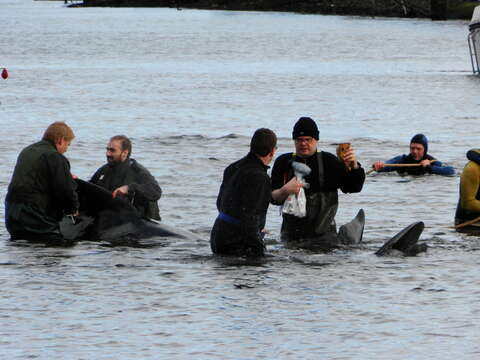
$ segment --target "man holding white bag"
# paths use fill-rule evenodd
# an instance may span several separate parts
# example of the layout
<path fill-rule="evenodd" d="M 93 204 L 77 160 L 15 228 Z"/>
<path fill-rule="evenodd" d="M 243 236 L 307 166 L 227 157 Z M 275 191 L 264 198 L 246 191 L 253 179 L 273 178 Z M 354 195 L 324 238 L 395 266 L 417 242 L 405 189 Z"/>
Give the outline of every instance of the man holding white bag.
<path fill-rule="evenodd" d="M 310 185 L 304 187 L 306 202 L 306 216 L 301 217 L 290 214 L 284 212 L 281 233 L 282 240 L 289 242 L 296 246 L 322 248 L 328 249 L 338 243 L 335 220 L 338 204 L 338 189 L 345 193 L 361 192 L 365 178 L 364 170 L 357 161 L 353 148 L 349 148 L 342 157 L 343 162 L 331 153 L 317 150 L 319 132 L 315 121 L 308 117 L 301 117 L 295 124 L 292 134 L 295 146 L 295 153 L 286 153 L 277 158 L 272 169 L 272 204 L 283 205 L 289 195 L 298 194 L 303 186 L 303 181 L 294 177 L 293 162 L 299 162 L 306 165 L 311 169 L 311 173 L 305 176 L 304 181 Z"/>

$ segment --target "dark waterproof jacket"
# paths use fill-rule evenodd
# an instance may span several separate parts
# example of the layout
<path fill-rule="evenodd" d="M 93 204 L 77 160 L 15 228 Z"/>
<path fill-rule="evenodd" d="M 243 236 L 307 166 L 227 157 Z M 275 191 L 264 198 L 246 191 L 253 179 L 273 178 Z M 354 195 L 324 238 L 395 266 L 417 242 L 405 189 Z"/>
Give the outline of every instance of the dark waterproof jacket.
<path fill-rule="evenodd" d="M 263 237 L 261 231 L 265 226 L 267 210 L 271 199 L 271 183 L 267 171 L 268 167 L 254 154 L 250 153 L 247 156 L 233 163 L 226 168 L 223 175 L 223 179 L 217 199 L 217 207 L 220 214 L 216 220 L 211 235 L 211 246 L 214 253 L 237 255 L 263 255 L 264 251 Z"/>
<path fill-rule="evenodd" d="M 14 235 L 33 233 L 38 234 L 54 232 L 58 232 L 58 222 L 62 219 L 63 215 L 75 213 L 79 206 L 75 183 L 70 172 L 70 165 L 67 159 L 57 151 L 52 143 L 43 140 L 24 148 L 18 157 L 6 198 L 6 222 L 7 228 L 13 237 L 21 237 Z"/>
<path fill-rule="evenodd" d="M 305 193 L 307 196 L 314 193 L 326 191 L 336 191 L 339 189 L 345 193 L 355 193 L 361 191 L 365 180 L 365 174 L 364 169 L 360 167 L 351 171 L 347 171 L 343 163 L 339 161 L 337 157 L 330 153 L 322 151 L 317 153 L 306 159 L 296 156 L 292 153 L 287 153 L 282 155 L 277 158 L 272 169 L 272 191 L 280 188 L 293 177 L 293 172 L 291 166 L 292 160 L 304 163 L 311 168 L 311 173 L 305 177 L 305 181 L 310 184 L 309 188 L 305 188 Z M 318 164 L 317 157 L 321 154 L 325 171 L 324 187 L 320 187 L 318 176 Z"/>
<path fill-rule="evenodd" d="M 89 181 L 112 192 L 116 189 L 124 185 L 128 185 L 129 189 L 128 196 L 128 201 L 130 201 L 142 217 L 160 220 L 159 208 L 157 202 L 161 198 L 162 191 L 158 183 L 148 170 L 140 164 L 135 159 L 127 159 L 126 161 L 112 165 L 106 164 L 97 170 Z"/>
<path fill-rule="evenodd" d="M 343 163 L 330 153 L 321 151 L 316 153 L 308 158 L 302 158 L 290 153 L 284 154 L 277 158 L 272 169 L 272 191 L 279 189 L 294 176 L 291 164 L 294 161 L 304 163 L 311 168 L 311 173 L 303 179 L 310 187 L 304 188 L 307 201 L 307 217 L 301 218 L 286 214 L 282 214 L 282 240 L 297 240 L 312 238 L 320 238 L 330 233 L 335 235 L 336 227 L 334 219 L 338 204 L 338 189 L 345 193 L 361 192 L 365 178 L 365 172 L 361 167 L 347 171 Z M 322 171 L 318 171 L 320 162 L 322 166 Z M 320 173 L 324 174 L 320 180 Z"/>

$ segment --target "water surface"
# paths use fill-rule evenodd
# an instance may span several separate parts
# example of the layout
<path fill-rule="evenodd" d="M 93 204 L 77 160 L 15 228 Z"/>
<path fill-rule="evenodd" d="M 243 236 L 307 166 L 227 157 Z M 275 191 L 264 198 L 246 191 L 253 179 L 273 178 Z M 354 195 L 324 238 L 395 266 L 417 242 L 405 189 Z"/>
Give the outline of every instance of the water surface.
<path fill-rule="evenodd" d="M 0 349 L 8 359 L 161 359 L 409 359 L 476 359 L 479 355 L 478 255 L 480 240 L 455 233 L 451 228 L 458 194 L 459 177 L 400 177 L 395 174 L 369 175 L 361 194 L 341 195 L 337 223 L 348 222 L 361 207 L 367 213 L 363 247 L 324 255 L 285 249 L 278 240 L 281 219 L 275 206 L 268 213 L 268 252 L 274 256 L 255 262 L 211 256 L 208 242 L 209 232 L 216 214 L 215 201 L 224 167 L 248 152 L 249 138 L 257 127 L 269 127 L 279 135 L 279 153 L 292 151 L 291 130 L 298 116 L 312 116 L 320 127 L 320 149 L 333 152 L 337 142 L 352 141 L 361 163 L 368 168 L 374 161 L 407 152 L 410 137 L 421 131 L 430 139 L 430 153 L 461 171 L 467 150 L 479 145 L 475 126 L 480 107 L 478 97 L 479 79 L 472 76 L 467 43 L 467 22 L 348 17 L 270 13 L 155 9 L 65 8 L 61 2 L 33 2 L 29 0 L 4 0 L 0 5 L 0 65 L 9 68 L 10 79 L 0 81 L 0 124 L 3 131 L 0 151 L 0 193 L 3 200 L 19 150 L 40 138 L 48 123 L 65 120 L 77 134 L 68 154 L 74 173 L 86 180 L 105 162 L 105 146 L 110 136 L 122 133 L 133 138 L 133 157 L 152 171 L 165 191 L 160 203 L 163 222 L 197 233 L 203 241 L 156 239 L 157 245 L 149 248 L 114 247 L 92 241 L 67 249 L 10 243 L 4 225 L 2 200 L 0 231 Z M 378 258 L 372 254 L 400 229 L 419 219 L 427 225 L 421 239 L 430 245 L 427 253 L 415 258 Z"/>

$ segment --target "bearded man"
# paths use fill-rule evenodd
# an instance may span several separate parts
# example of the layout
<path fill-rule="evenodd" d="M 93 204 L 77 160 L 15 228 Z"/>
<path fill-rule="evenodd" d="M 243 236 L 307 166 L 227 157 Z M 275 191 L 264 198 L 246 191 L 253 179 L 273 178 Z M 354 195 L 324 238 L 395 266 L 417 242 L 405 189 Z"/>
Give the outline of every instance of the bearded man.
<path fill-rule="evenodd" d="M 142 218 L 160 220 L 159 208 L 157 202 L 161 198 L 162 191 L 158 183 L 148 170 L 131 157 L 132 147 L 130 139 L 123 135 L 116 135 L 111 138 L 106 148 L 106 153 L 107 163 L 97 170 L 89 181 L 112 192 L 112 197 L 120 197 L 130 202 L 136 209 Z"/>

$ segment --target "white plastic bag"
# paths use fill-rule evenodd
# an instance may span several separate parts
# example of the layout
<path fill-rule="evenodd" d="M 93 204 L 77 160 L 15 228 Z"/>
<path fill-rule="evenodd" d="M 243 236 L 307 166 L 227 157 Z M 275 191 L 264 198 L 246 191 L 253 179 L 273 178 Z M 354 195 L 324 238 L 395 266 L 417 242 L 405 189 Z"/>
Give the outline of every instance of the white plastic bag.
<path fill-rule="evenodd" d="M 282 211 L 283 213 L 292 215 L 298 217 L 302 218 L 306 216 L 306 199 L 305 192 L 303 188 L 301 188 L 298 194 L 292 194 L 285 200 Z"/>
<path fill-rule="evenodd" d="M 311 170 L 306 164 L 294 161 L 293 160 L 292 165 L 295 176 L 303 185 L 298 194 L 290 194 L 283 204 L 282 213 L 293 215 L 301 218 L 306 217 L 306 198 L 304 188 L 309 188 L 309 184 L 305 182 L 304 177 L 310 174 Z"/>

